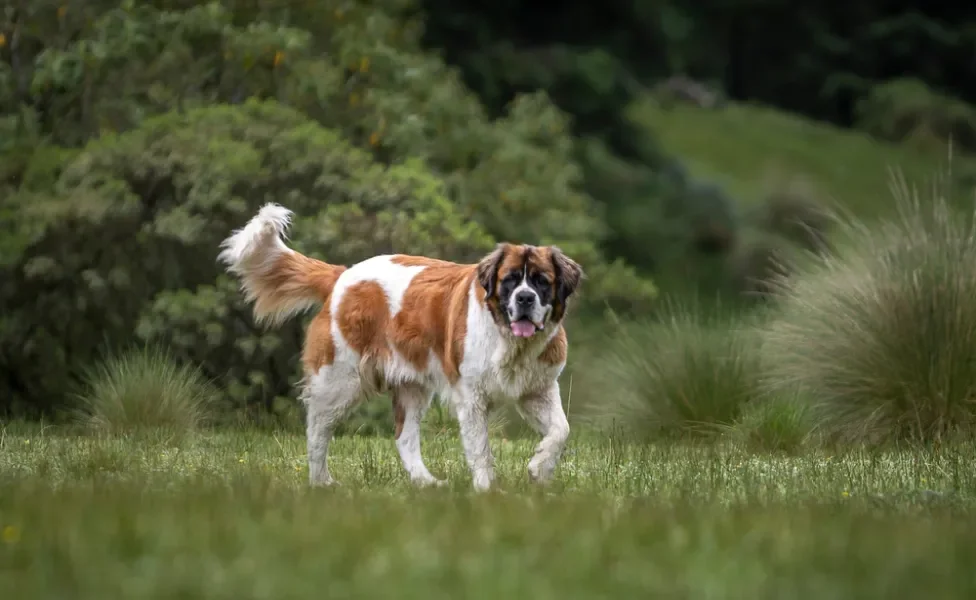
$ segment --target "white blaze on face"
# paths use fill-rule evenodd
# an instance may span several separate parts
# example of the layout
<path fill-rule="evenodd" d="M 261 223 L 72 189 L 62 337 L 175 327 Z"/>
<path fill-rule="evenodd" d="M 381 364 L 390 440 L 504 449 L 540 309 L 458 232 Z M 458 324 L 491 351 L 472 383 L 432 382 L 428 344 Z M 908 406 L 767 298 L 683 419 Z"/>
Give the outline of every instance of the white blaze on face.
<path fill-rule="evenodd" d="M 545 311 L 541 304 L 537 291 L 528 284 L 527 267 L 522 274 L 522 279 L 509 296 L 507 306 L 512 332 L 518 337 L 531 337 L 536 331 L 544 326 Z M 523 302 L 518 302 L 521 295 Z"/>

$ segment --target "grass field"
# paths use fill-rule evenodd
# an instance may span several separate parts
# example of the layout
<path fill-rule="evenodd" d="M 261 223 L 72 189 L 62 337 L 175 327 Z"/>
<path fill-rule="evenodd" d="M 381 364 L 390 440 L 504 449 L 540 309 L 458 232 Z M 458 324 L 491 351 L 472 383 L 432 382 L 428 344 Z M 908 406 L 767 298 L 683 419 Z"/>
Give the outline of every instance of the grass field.
<path fill-rule="evenodd" d="M 717 183 L 745 206 L 755 204 L 784 180 L 795 178 L 806 181 L 822 200 L 864 219 L 891 212 L 895 205 L 888 190 L 891 170 L 901 172 L 907 181 L 923 188 L 951 167 L 954 173 L 973 170 L 973 159 L 954 155 L 951 160 L 947 149 L 929 150 L 880 142 L 861 132 L 842 129 L 770 108 L 733 103 L 722 109 L 708 110 L 686 105 L 663 108 L 649 97 L 632 105 L 629 115 L 636 127 L 645 128 L 660 142 L 665 150 L 678 156 L 688 167 L 692 174 Z M 960 200 L 972 200 L 974 191 L 958 189 Z"/>
<path fill-rule="evenodd" d="M 454 426 L 435 410 L 425 422 L 424 455 L 432 473 L 449 481 L 446 488 L 419 490 L 409 485 L 391 439 L 345 435 L 332 444 L 330 467 L 341 486 L 325 490 L 308 488 L 304 437 L 299 433 L 224 428 L 193 430 L 206 411 L 192 414 L 186 408 L 209 393 L 188 374 L 155 357 L 106 368 L 89 391 L 90 423 L 114 434 L 14 423 L 0 424 L 0 598 L 142 599 L 155 598 L 603 598 L 661 596 L 684 598 L 970 598 L 976 594 L 976 441 L 898 447 L 906 421 L 916 420 L 924 439 L 976 439 L 976 417 L 971 399 L 976 313 L 973 303 L 976 226 L 909 223 L 893 239 L 870 238 L 844 256 L 847 266 L 821 269 L 775 313 L 781 327 L 757 323 L 765 336 L 741 337 L 744 322 L 706 323 L 690 317 L 647 324 L 628 338 L 617 332 L 575 337 L 572 367 L 563 377 L 568 404 L 577 375 L 573 437 L 550 487 L 530 485 L 525 470 L 536 439 L 503 439 L 525 429 L 493 426 L 498 491 L 474 495 Z M 747 204 L 762 197 L 770 173 L 809 177 L 821 192 L 863 219 L 894 207 L 885 171 L 898 167 L 912 183 L 925 182 L 941 169 L 942 158 L 877 142 L 760 108 L 736 106 L 720 111 L 642 106 L 637 119 L 692 166 L 692 171 L 721 183 Z M 785 389 L 800 379 L 813 392 L 838 431 L 850 433 L 843 452 L 805 441 L 811 428 Z M 598 434 L 579 425 L 593 406 L 625 409 L 613 414 L 646 442 Z M 862 450 L 858 441 L 887 430 L 892 445 Z M 705 424 L 714 425 L 706 442 L 674 441 Z M 754 422 L 745 417 L 757 401 L 772 411 Z M 168 423 L 170 428 L 124 433 L 149 422 Z M 789 384 L 769 403 L 769 381 Z M 878 263 L 879 248 L 902 249 Z M 758 451 L 782 447 L 796 454 Z"/>
<path fill-rule="evenodd" d="M 818 453 L 793 458 L 750 454 L 733 446 L 640 445 L 576 434 L 551 486 L 544 491 L 530 486 L 523 472 L 535 440 L 494 440 L 501 492 L 473 495 L 457 438 L 444 434 L 426 439 L 424 451 L 432 471 L 452 482 L 446 489 L 413 490 L 403 476 L 391 439 L 346 437 L 334 443 L 332 470 L 343 485 L 334 489 L 307 489 L 302 436 L 240 431 L 206 432 L 171 439 L 163 433 L 105 437 L 9 426 L 0 440 L 0 598 L 303 598 L 307 597 L 498 598 L 634 597 L 650 593 L 689 598 L 811 598 L 970 597 L 976 590 L 976 524 L 969 518 L 976 496 L 976 466 L 972 447 L 834 456 Z"/>

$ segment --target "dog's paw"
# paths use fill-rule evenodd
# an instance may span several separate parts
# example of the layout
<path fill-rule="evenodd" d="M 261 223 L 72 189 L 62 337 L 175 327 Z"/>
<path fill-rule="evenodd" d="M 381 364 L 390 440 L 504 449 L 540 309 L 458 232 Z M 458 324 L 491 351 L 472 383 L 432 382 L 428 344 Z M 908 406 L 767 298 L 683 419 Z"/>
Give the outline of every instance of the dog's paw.
<path fill-rule="evenodd" d="M 551 480 L 554 469 L 548 465 L 537 463 L 529 463 L 527 470 L 528 476 L 531 482 L 540 485 L 545 485 Z"/>
<path fill-rule="evenodd" d="M 341 485 L 337 480 L 330 478 L 326 479 L 317 479 L 309 481 L 309 486 L 313 488 L 331 488 L 340 487 Z"/>
<path fill-rule="evenodd" d="M 435 477 L 431 476 L 411 477 L 411 483 L 416 486 L 421 488 L 434 487 L 443 487 L 447 485 L 447 481 Z"/>

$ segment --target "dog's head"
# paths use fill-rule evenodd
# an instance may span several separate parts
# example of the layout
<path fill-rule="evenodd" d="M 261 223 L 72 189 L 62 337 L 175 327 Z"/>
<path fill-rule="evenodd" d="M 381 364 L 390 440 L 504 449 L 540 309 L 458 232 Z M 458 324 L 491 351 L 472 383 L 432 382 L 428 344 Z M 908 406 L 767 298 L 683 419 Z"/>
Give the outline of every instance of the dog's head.
<path fill-rule="evenodd" d="M 502 243 L 477 265 L 477 279 L 486 292 L 486 302 L 496 322 L 515 336 L 521 338 L 530 338 L 550 325 L 559 323 L 565 315 L 568 301 L 577 289 L 584 275 L 580 266 L 555 246 L 533 246 Z"/>

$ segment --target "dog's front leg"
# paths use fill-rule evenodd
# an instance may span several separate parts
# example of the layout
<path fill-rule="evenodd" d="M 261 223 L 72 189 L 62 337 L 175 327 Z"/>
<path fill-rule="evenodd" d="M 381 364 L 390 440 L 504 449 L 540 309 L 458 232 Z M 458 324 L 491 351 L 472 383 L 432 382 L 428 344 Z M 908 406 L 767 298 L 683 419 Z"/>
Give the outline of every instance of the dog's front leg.
<path fill-rule="evenodd" d="M 562 405 L 558 382 L 554 381 L 547 389 L 540 393 L 530 394 L 521 399 L 518 405 L 518 410 L 525 420 L 543 437 L 536 449 L 535 453 L 528 466 L 529 479 L 543 484 L 549 481 L 560 458 L 570 433 L 569 424 Z"/>
<path fill-rule="evenodd" d="M 461 440 L 467 461 L 472 474 L 473 484 L 476 491 L 485 491 L 491 488 L 494 477 L 494 462 L 489 442 L 487 413 L 488 405 L 487 398 L 479 392 L 469 389 L 463 389 L 455 398 L 455 406 L 460 428 Z"/>

